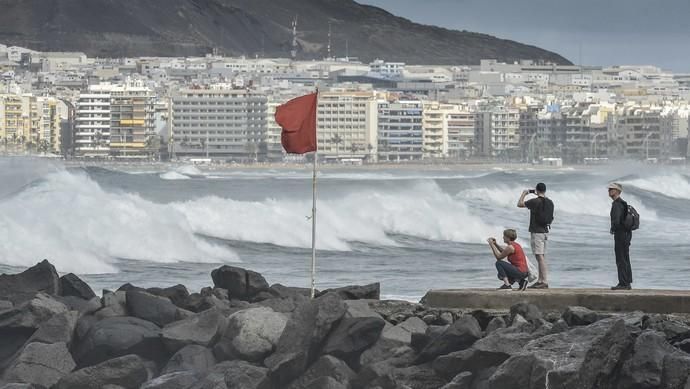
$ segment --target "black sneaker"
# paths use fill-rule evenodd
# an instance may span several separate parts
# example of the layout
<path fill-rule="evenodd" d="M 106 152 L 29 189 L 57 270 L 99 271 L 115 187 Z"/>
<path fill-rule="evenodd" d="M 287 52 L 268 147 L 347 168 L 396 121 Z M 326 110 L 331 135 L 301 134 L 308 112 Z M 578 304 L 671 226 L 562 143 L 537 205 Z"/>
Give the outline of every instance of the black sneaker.
<path fill-rule="evenodd" d="M 548 284 L 542 282 L 538 282 L 528 287 L 531 289 L 547 289 L 549 288 Z"/>
<path fill-rule="evenodd" d="M 512 289 L 512 286 L 510 285 L 502 284 L 504 285 L 500 285 L 502 286 L 497 289 L 501 290 Z"/>
<path fill-rule="evenodd" d="M 621 284 L 611 287 L 611 290 L 631 290 L 631 286 L 629 285 L 620 285 Z"/>
<path fill-rule="evenodd" d="M 520 291 L 524 291 L 526 290 L 528 285 L 528 280 L 526 279 L 524 279 L 519 282 L 519 286 L 518 290 Z"/>

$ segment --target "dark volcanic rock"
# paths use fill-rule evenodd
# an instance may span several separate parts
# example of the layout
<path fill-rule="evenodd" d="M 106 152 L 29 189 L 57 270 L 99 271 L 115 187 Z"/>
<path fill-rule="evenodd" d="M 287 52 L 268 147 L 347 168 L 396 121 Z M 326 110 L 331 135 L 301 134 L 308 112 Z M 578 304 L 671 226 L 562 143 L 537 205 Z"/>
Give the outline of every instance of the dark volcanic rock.
<path fill-rule="evenodd" d="M 675 353 L 677 350 L 667 343 L 663 334 L 659 332 L 649 330 L 640 334 L 634 343 L 633 352 L 631 358 L 624 363 L 617 383 L 619 388 L 625 388 L 648 389 L 657 388 L 661 385 L 664 362 L 666 355 Z"/>
<path fill-rule="evenodd" d="M 47 321 L 55 315 L 67 312 L 67 307 L 53 297 L 42 292 L 38 292 L 31 300 L 25 301 L 11 309 L 0 312 L 0 328 L 20 328 L 37 329 L 43 323 Z"/>
<path fill-rule="evenodd" d="M 300 305 L 289 320 L 278 342 L 275 353 L 265 360 L 265 365 L 270 369 L 269 376 L 276 385 L 286 385 L 304 372 L 311 363 L 317 358 L 319 350 L 327 336 L 335 324 L 342 318 L 346 311 L 344 303 L 337 295 L 328 294 L 304 304 Z"/>
<path fill-rule="evenodd" d="M 510 307 L 511 324 L 517 315 L 521 316 L 529 322 L 532 322 L 543 318 L 542 313 L 536 305 L 525 303 L 519 303 L 514 305 Z"/>
<path fill-rule="evenodd" d="M 380 283 L 374 283 L 361 286 L 357 285 L 325 290 L 319 293 L 316 297 L 330 293 L 335 293 L 345 300 L 352 300 L 371 299 L 378 300 L 380 297 Z"/>
<path fill-rule="evenodd" d="M 441 376 L 447 379 L 451 379 L 459 373 L 465 371 L 476 373 L 491 367 L 498 366 L 510 357 L 521 352 L 524 346 L 537 337 L 535 335 L 509 329 L 500 329 L 495 331 L 474 343 L 470 348 L 438 357 L 433 363 L 434 370 Z"/>
<path fill-rule="evenodd" d="M 425 364 L 417 365 L 401 368 L 397 368 L 393 370 L 393 377 L 400 387 L 419 388 L 439 388 L 446 384 L 447 380 L 440 377 L 436 374 L 429 363 Z"/>
<path fill-rule="evenodd" d="M 566 383 L 577 375 L 588 352 L 599 338 L 607 333 L 616 324 L 617 320 L 605 319 L 588 326 L 581 326 L 575 327 L 565 332 L 543 336 L 529 342 L 517 353 L 500 365 L 489 381 L 489 385 L 493 389 L 513 388 L 528 385 L 532 387 L 545 387 L 548 374 L 549 387 L 564 387 Z"/>
<path fill-rule="evenodd" d="M 198 345 L 188 345 L 175 353 L 167 363 L 161 372 L 162 374 L 166 374 L 178 371 L 191 371 L 203 373 L 207 371 L 217 363 L 212 351 L 205 347 Z"/>
<path fill-rule="evenodd" d="M 421 352 L 417 360 L 418 364 L 433 360 L 438 356 L 465 349 L 471 346 L 477 340 L 481 338 L 482 334 L 481 329 L 477 321 L 473 316 L 466 315 L 460 317 L 456 322 L 451 325 L 440 335 L 429 343 Z"/>
<path fill-rule="evenodd" d="M 0 14 L 0 41 L 9 46 L 16 45 L 44 51 L 83 51 L 93 57 L 176 56 L 203 55 L 217 47 L 229 56 L 263 54 L 267 57 L 289 57 L 291 23 L 294 15 L 299 15 L 298 36 L 298 59 L 321 59 L 328 55 L 324 38 L 328 33 L 328 20 L 337 20 L 337 29 L 333 29 L 333 40 L 341 45 L 335 52 L 342 53 L 345 39 L 359 44 L 350 46 L 349 55 L 366 62 L 379 58 L 409 63 L 466 65 L 479 64 L 480 59 L 491 58 L 510 63 L 524 58 L 565 64 L 569 62 L 557 54 L 531 46 L 478 33 L 459 31 L 419 24 L 391 14 L 382 9 L 347 0 L 323 2 L 284 0 L 279 5 L 273 0 L 237 0 L 230 3 L 219 0 L 171 0 L 127 1 L 125 6 L 104 0 L 52 0 L 47 4 L 42 0 L 1 0 L 0 9 L 5 11 Z M 407 39 L 394 39 L 402 35 Z"/>
<path fill-rule="evenodd" d="M 603 335 L 596 339 L 588 350 L 577 374 L 566 383 L 565 388 L 571 389 L 584 388 L 614 388 L 617 381 L 616 370 L 619 370 L 624 360 L 631 351 L 634 340 L 623 321 L 616 321 L 612 327 Z"/>
<path fill-rule="evenodd" d="M 385 323 L 384 319 L 372 317 L 366 317 L 362 318 L 343 318 L 338 325 L 329 336 L 322 352 L 337 357 L 346 361 L 352 365 L 357 366 L 359 357 L 361 353 L 379 339 Z"/>
<path fill-rule="evenodd" d="M 455 376 L 449 383 L 439 389 L 466 389 L 470 388 L 473 381 L 474 377 L 472 373 L 467 371 L 464 371 Z"/>
<path fill-rule="evenodd" d="M 41 324 L 37 331 L 32 335 L 28 342 L 53 343 L 64 342 L 68 347 L 71 345 L 78 319 L 79 314 L 74 311 L 70 311 L 57 314 L 45 322 Z"/>
<path fill-rule="evenodd" d="M 90 286 L 73 273 L 70 273 L 60 277 L 61 291 L 61 296 L 72 296 L 79 297 L 85 300 L 89 300 L 97 296 L 93 291 Z"/>
<path fill-rule="evenodd" d="M 74 352 L 75 358 L 80 366 L 87 366 L 94 365 L 109 359 L 130 354 L 135 354 L 151 360 L 164 360 L 168 354 L 164 347 L 160 337 L 161 332 L 159 327 L 152 323 L 133 317 L 113 317 L 104 319 L 91 325 L 86 335 L 78 341 Z"/>
<path fill-rule="evenodd" d="M 379 301 L 371 301 L 369 304 L 372 310 L 373 310 L 379 314 L 387 321 L 395 325 L 404 321 L 413 316 L 416 316 L 424 311 L 424 306 L 420 304 L 403 301 L 393 300 L 383 300 Z"/>
<path fill-rule="evenodd" d="M 126 292 L 126 301 L 128 310 L 131 315 L 138 318 L 149 321 L 156 324 L 161 327 L 173 322 L 184 318 L 188 315 L 183 311 L 172 303 L 168 298 L 153 295 L 149 293 L 135 290 L 130 290 Z"/>
<path fill-rule="evenodd" d="M 55 384 L 64 376 L 72 371 L 76 365 L 65 343 L 60 342 L 54 344 L 32 343 L 26 346 L 16 360 L 6 371 L 4 377 L 6 381 L 37 384 L 47 388 Z"/>
<path fill-rule="evenodd" d="M 687 388 L 686 383 L 690 381 L 690 355 L 679 352 L 675 352 L 671 354 L 667 354 L 664 358 L 662 380 L 662 387 L 666 389 L 682 389 Z"/>
<path fill-rule="evenodd" d="M 573 306 L 567 308 L 562 317 L 566 323 L 570 326 L 574 326 L 587 325 L 591 324 L 599 320 L 599 315 L 595 312 L 587 308 L 578 306 Z"/>
<path fill-rule="evenodd" d="M 259 308 L 252 308 L 240 311 L 230 316 L 222 336 L 214 348 L 214 353 L 219 360 L 238 359 L 254 362 L 259 362 L 273 352 L 285 328 L 288 319 L 284 314 L 276 312 L 269 308 L 261 307 Z"/>
<path fill-rule="evenodd" d="M 299 389 L 305 387 L 309 383 L 324 377 L 328 377 L 333 379 L 340 384 L 347 385 L 356 376 L 354 371 L 343 361 L 335 357 L 327 355 L 318 359 L 315 363 L 310 366 L 308 370 L 290 385 L 287 389 Z"/>
<path fill-rule="evenodd" d="M 215 286 L 221 288 L 228 290 L 229 297 L 234 298 L 245 299 L 250 298 L 263 291 L 268 291 L 269 285 L 261 274 L 241 268 L 226 265 L 212 271 L 211 275 Z"/>
<path fill-rule="evenodd" d="M 314 380 L 302 387 L 308 389 L 348 389 L 347 385 L 345 385 L 330 377 L 321 377 Z"/>
<path fill-rule="evenodd" d="M 184 302 L 188 298 L 189 294 L 188 289 L 183 285 L 179 284 L 174 286 L 166 288 L 150 288 L 146 289 L 147 292 L 157 296 L 169 298 L 172 303 L 179 307 L 183 307 Z"/>
<path fill-rule="evenodd" d="M 171 323 L 166 326 L 162 329 L 162 341 L 169 351 L 174 352 L 188 345 L 196 344 L 206 347 L 213 347 L 227 325 L 227 319 L 219 310 L 214 308 L 193 315 L 185 319 Z"/>
<path fill-rule="evenodd" d="M 139 357 L 135 355 L 126 355 L 121 357 L 109 360 L 94 366 L 88 367 L 72 372 L 61 379 L 55 387 L 55 389 L 101 389 L 108 385 L 116 385 L 126 389 L 137 389 L 145 382 L 149 380 L 149 372 L 143 360 Z"/>
<path fill-rule="evenodd" d="M 166 374 L 152 380 L 148 381 L 141 385 L 140 389 L 187 389 L 201 379 L 200 374 L 192 371 L 181 371 L 177 372 Z"/>
<path fill-rule="evenodd" d="M 43 261 L 21 273 L 12 275 L 0 274 L 0 294 L 3 300 L 11 301 L 15 306 L 26 301 L 33 299 L 38 292 L 43 292 L 49 295 L 60 295 L 60 280 L 56 270 L 47 260 Z"/>
<path fill-rule="evenodd" d="M 258 389 L 263 382 L 267 380 L 267 375 L 268 369 L 261 367 L 242 361 L 233 361 L 229 363 L 227 370 L 225 370 L 224 381 L 228 389 Z"/>

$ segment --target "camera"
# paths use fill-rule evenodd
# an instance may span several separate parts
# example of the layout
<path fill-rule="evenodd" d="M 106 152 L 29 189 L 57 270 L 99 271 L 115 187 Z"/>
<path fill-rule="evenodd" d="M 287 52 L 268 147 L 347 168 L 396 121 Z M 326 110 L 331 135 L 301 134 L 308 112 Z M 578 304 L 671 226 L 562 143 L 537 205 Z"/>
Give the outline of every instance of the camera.
<path fill-rule="evenodd" d="M 536 192 L 536 190 L 534 189 L 529 189 L 528 192 L 530 194 L 535 194 Z"/>

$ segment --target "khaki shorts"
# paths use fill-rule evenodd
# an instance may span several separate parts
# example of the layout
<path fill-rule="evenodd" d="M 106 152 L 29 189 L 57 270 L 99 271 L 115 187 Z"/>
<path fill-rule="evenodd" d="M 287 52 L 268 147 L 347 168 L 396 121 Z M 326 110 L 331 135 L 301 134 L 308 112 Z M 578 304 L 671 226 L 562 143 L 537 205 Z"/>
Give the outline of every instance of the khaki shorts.
<path fill-rule="evenodd" d="M 546 255 L 546 245 L 548 238 L 548 233 L 531 233 L 530 241 L 532 253 L 535 255 Z"/>

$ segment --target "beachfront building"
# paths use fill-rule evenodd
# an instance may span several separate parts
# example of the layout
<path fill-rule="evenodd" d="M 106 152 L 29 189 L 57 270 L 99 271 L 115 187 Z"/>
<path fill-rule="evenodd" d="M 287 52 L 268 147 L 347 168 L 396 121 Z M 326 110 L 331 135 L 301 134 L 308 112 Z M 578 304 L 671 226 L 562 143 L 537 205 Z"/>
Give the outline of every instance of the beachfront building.
<path fill-rule="evenodd" d="M 376 153 L 377 137 L 377 108 L 376 93 L 370 90 L 366 91 L 354 90 L 332 90 L 319 93 L 317 116 L 317 138 L 320 157 L 334 161 L 353 161 L 371 160 Z"/>
<path fill-rule="evenodd" d="M 159 146 L 158 137 L 155 132 L 154 97 L 150 89 L 137 82 L 133 82 L 110 89 L 110 153 L 114 158 L 123 159 L 134 159 L 151 158 L 158 153 Z"/>
<path fill-rule="evenodd" d="M 80 94 L 77 104 L 77 111 L 74 137 L 75 155 L 81 157 L 131 159 L 151 158 L 157 154 L 158 150 L 157 136 L 155 131 L 154 108 L 154 97 L 152 91 L 138 80 L 128 80 L 123 84 L 102 83 L 90 86 L 87 92 Z"/>
<path fill-rule="evenodd" d="M 4 153 L 26 154 L 60 152 L 61 140 L 60 128 L 62 119 L 65 118 L 66 112 L 64 105 L 57 99 L 50 97 L 38 97 L 31 94 L 6 94 L 0 96 L 0 149 Z"/>
<path fill-rule="evenodd" d="M 97 158 L 107 158 L 110 153 L 110 123 L 111 119 L 110 112 L 110 90 L 95 86 L 91 86 L 87 92 L 80 94 L 76 106 L 76 114 L 74 136 L 74 152 L 76 157 Z"/>
<path fill-rule="evenodd" d="M 519 127 L 520 117 L 520 112 L 518 108 L 504 106 L 494 108 L 491 112 L 490 124 L 491 128 L 490 143 L 493 156 L 515 157 L 519 153 L 520 141 L 520 131 Z"/>
<path fill-rule="evenodd" d="M 640 159 L 644 160 L 652 158 L 661 158 L 665 152 L 662 147 L 661 116 L 659 110 L 652 110 L 648 107 L 632 106 L 631 105 L 617 108 L 615 113 L 610 116 L 607 124 L 608 136 L 610 143 L 609 151 L 610 155 L 620 158 Z"/>
<path fill-rule="evenodd" d="M 378 161 L 406 161 L 421 160 L 423 156 L 423 105 L 421 101 L 413 100 L 401 100 L 397 101 L 379 101 L 378 106 Z"/>
<path fill-rule="evenodd" d="M 204 89 L 184 89 L 173 94 L 172 102 L 174 153 L 177 158 L 202 158 L 234 160 L 264 159 L 266 154 L 267 100 L 266 95 L 242 89 L 234 89 L 226 85 L 218 85 Z"/>
<path fill-rule="evenodd" d="M 434 101 L 423 103 L 423 116 L 422 120 L 423 134 L 423 152 L 424 158 L 446 158 L 448 155 L 448 129 L 446 115 L 455 110 L 457 110 L 457 106 L 450 104 L 445 104 Z"/>
<path fill-rule="evenodd" d="M 462 106 L 446 114 L 447 138 L 447 153 L 449 158 L 454 159 L 464 159 L 474 156 L 478 147 L 476 137 L 476 118 L 477 114 Z"/>

